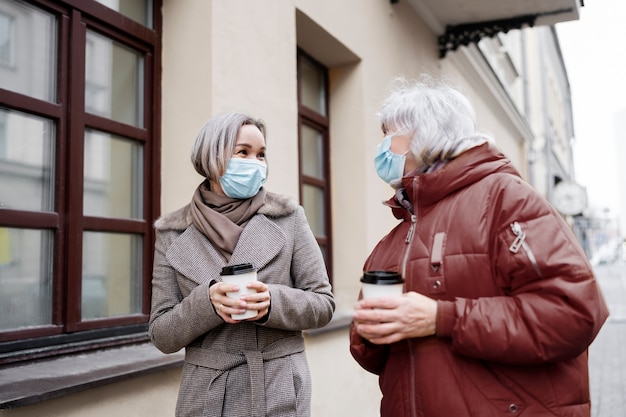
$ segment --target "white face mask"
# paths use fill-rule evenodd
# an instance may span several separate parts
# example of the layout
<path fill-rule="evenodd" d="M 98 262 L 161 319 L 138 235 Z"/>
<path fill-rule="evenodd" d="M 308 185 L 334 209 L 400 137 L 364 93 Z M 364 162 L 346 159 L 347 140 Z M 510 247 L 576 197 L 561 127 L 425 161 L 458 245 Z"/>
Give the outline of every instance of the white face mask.
<path fill-rule="evenodd" d="M 380 178 L 387 183 L 402 178 L 406 159 L 406 154 L 408 151 L 401 155 L 393 153 L 390 148 L 392 136 L 387 136 L 383 139 L 382 143 L 377 146 L 374 162 L 377 173 Z"/>
<path fill-rule="evenodd" d="M 235 157 L 230 159 L 226 172 L 220 179 L 220 184 L 224 192 L 228 197 L 236 199 L 247 199 L 256 195 L 266 180 L 267 167 L 265 163 L 255 159 L 237 158 Z"/>

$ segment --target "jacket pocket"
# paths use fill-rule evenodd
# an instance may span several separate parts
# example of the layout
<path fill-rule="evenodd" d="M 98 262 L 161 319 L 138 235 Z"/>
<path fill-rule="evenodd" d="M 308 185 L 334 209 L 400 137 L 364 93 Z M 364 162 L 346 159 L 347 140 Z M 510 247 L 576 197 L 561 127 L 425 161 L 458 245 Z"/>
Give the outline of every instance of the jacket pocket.
<path fill-rule="evenodd" d="M 484 416 L 496 416 L 509 415 L 522 416 L 528 405 L 498 374 L 492 370 L 488 364 L 478 361 L 455 356 L 449 357 L 450 367 L 455 375 L 455 379 L 464 398 L 465 403 L 469 410 L 469 415 Z"/>
<path fill-rule="evenodd" d="M 502 276 L 506 278 L 511 286 L 510 290 L 514 291 L 521 286 L 534 281 L 556 276 L 566 276 L 570 277 L 587 276 L 593 272 L 585 254 L 573 233 L 564 220 L 552 214 L 546 214 L 535 218 L 523 220 L 519 219 L 513 221 L 498 233 L 499 248 L 497 255 L 497 268 Z"/>
<path fill-rule="evenodd" d="M 526 240 L 526 233 L 523 229 L 521 225 L 516 221 L 510 225 L 512 231 L 515 238 L 512 243 L 509 247 L 509 251 L 515 254 L 519 252 L 520 248 L 524 250 L 528 259 L 536 273 L 540 277 L 542 276 L 534 253 L 531 247 Z"/>

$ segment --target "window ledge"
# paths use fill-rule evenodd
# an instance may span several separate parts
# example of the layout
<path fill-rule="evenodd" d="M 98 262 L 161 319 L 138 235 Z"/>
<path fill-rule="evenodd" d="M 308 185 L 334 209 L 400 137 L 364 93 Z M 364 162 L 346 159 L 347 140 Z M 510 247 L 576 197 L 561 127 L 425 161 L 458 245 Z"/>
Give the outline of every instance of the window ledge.
<path fill-rule="evenodd" d="M 32 361 L 27 363 L 11 364 L 0 367 L 0 410 L 19 407 L 75 393 L 138 376 L 182 366 L 184 359 L 184 351 L 171 354 L 162 354 L 150 342 L 139 344 L 59 357 L 50 359 Z M 336 314 L 329 324 L 323 328 L 304 331 L 307 336 L 315 336 L 348 328 L 351 321 L 351 314 Z"/>
<path fill-rule="evenodd" d="M 141 375 L 181 366 L 184 359 L 184 351 L 167 355 L 160 352 L 150 342 L 117 348 L 60 357 L 53 359 L 35 361 L 24 364 L 12 364 L 0 368 L 0 410 L 18 407 L 78 392 Z"/>
<path fill-rule="evenodd" d="M 338 331 L 343 330 L 349 328 L 351 323 L 353 314 L 346 312 L 337 312 L 328 324 L 322 328 L 305 330 L 303 333 L 309 336 L 316 336 L 330 332 Z"/>

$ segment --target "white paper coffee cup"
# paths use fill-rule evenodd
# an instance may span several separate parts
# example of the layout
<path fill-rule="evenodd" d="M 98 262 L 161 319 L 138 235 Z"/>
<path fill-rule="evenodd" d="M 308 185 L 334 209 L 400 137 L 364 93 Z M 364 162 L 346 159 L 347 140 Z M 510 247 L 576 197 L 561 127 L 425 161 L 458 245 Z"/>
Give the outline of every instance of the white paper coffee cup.
<path fill-rule="evenodd" d="M 239 287 L 239 291 L 226 293 L 229 298 L 239 299 L 242 295 L 256 293 L 256 289 L 251 289 L 246 287 L 247 284 L 257 280 L 257 271 L 252 264 L 248 263 L 223 267 L 220 275 L 223 282 L 236 285 Z M 247 310 L 241 314 L 231 314 L 231 317 L 236 320 L 241 320 L 254 317 L 258 314 L 258 310 Z"/>
<path fill-rule="evenodd" d="M 385 271 L 376 270 L 372 271 L 365 271 L 361 279 L 361 285 L 362 297 L 363 299 L 395 296 L 402 296 L 404 280 L 399 273 L 392 271 Z"/>

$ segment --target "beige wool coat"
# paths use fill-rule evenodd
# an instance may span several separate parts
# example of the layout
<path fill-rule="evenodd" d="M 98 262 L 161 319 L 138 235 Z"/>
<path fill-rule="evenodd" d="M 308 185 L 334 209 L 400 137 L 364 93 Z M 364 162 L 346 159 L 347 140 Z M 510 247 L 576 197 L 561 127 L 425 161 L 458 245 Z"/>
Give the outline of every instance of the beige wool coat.
<path fill-rule="evenodd" d="M 302 417 L 310 415 L 311 382 L 301 330 L 323 327 L 331 320 L 335 305 L 320 249 L 311 231 L 302 208 L 293 199 L 267 192 L 265 205 L 247 223 L 228 263 L 192 223 L 189 205 L 162 217 L 155 223 L 156 235 L 149 334 L 154 345 L 164 353 L 172 353 L 184 348 L 186 353 L 175 416 L 232 417 Z M 258 270 L 258 279 L 268 285 L 271 298 L 270 310 L 266 320 L 227 324 L 216 313 L 209 297 L 209 284 L 219 280 L 222 266 L 251 262 Z"/>

